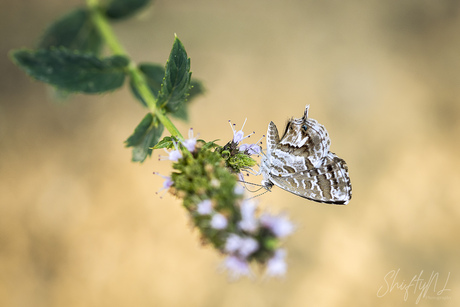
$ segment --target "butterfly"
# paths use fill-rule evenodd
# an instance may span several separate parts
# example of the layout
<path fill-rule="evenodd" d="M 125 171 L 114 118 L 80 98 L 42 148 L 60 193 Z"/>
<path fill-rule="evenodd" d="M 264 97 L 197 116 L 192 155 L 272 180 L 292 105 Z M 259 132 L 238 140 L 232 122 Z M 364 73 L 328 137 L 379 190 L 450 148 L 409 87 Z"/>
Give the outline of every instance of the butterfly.
<path fill-rule="evenodd" d="M 281 138 L 279 136 L 277 128 L 273 122 L 269 123 L 266 137 L 267 149 L 262 158 L 259 171 L 263 176 L 262 184 L 268 191 L 275 185 L 287 191 L 304 198 L 318 202 L 334 204 L 347 204 L 351 198 L 352 192 L 348 169 L 345 161 L 329 151 L 331 143 L 329 136 L 325 128 L 315 120 L 308 118 L 309 105 L 307 105 L 303 117 L 290 119 Z"/>

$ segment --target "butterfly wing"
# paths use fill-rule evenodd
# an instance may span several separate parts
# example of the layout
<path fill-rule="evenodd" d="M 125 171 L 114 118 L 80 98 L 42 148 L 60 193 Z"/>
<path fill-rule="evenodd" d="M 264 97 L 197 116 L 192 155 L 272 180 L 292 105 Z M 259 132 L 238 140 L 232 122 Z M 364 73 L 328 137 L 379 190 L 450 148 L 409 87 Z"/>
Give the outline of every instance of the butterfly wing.
<path fill-rule="evenodd" d="M 323 160 L 323 164 L 317 168 L 300 172 L 282 175 L 276 175 L 270 174 L 269 179 L 272 183 L 285 190 L 294 194 L 314 201 L 335 204 L 347 204 L 351 198 L 351 185 L 348 173 L 348 168 L 344 160 L 340 158 L 330 151 Z"/>
<path fill-rule="evenodd" d="M 315 120 L 305 118 L 290 120 L 287 125 L 284 134 L 279 143 L 278 149 L 290 154 L 297 156 L 301 156 L 305 157 L 307 164 L 313 167 L 317 167 L 322 163 L 322 159 L 328 154 L 331 142 L 327 130 Z"/>
<path fill-rule="evenodd" d="M 277 176 L 279 175 L 283 175 L 305 170 L 314 167 L 306 159 L 306 155 L 296 155 L 291 153 L 295 148 L 288 149 L 291 146 L 281 145 L 276 125 L 272 122 L 270 122 L 268 128 L 266 137 L 267 145 L 267 153 L 262 162 L 262 166 L 268 171 Z"/>
<path fill-rule="evenodd" d="M 300 172 L 319 167 L 322 163 L 324 158 L 329 152 L 331 142 L 327 131 L 323 125 L 319 124 L 316 120 L 308 118 L 308 114 L 309 106 L 306 107 L 303 117 L 289 120 L 282 137 L 280 139 L 276 125 L 270 121 L 267 132 L 267 156 L 270 157 L 270 163 L 275 175 L 283 175 L 295 172 Z"/>

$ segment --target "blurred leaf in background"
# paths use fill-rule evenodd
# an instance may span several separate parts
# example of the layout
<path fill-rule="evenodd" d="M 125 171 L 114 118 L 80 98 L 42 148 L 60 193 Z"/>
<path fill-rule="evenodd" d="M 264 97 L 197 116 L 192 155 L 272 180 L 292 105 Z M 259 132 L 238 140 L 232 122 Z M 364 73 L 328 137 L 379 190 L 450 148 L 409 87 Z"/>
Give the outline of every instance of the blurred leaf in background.
<path fill-rule="evenodd" d="M 61 90 L 72 92 L 78 92 L 90 94 L 101 93 L 114 90 L 122 86 L 125 78 L 125 69 L 129 63 L 128 58 L 121 56 L 114 56 L 102 59 L 90 54 L 81 54 L 65 48 L 45 50 L 42 49 L 34 51 L 24 49 L 16 50 L 11 53 L 14 62 L 30 76 L 38 80 L 52 85 Z"/>
<path fill-rule="evenodd" d="M 97 55 L 100 53 L 103 42 L 101 36 L 91 20 L 90 11 L 84 8 L 79 8 L 68 13 L 51 24 L 47 29 L 41 38 L 38 44 L 38 49 L 49 49 L 53 47 L 64 47 L 71 50 L 75 50 L 92 53 Z"/>

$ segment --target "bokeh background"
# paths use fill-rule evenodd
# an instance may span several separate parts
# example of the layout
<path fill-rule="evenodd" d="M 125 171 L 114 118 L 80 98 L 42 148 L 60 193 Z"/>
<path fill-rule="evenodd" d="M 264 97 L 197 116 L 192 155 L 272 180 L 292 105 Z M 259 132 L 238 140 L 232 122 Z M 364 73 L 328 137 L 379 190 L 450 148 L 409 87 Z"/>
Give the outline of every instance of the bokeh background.
<path fill-rule="evenodd" d="M 426 283 L 432 273 L 439 273 L 435 291 L 450 288 L 439 296 L 434 290 L 434 280 L 417 306 L 460 306 L 459 190 L 460 184 L 459 140 L 460 130 L 460 0 L 346 1 L 266 1 L 157 0 L 151 8 L 134 18 L 114 24 L 116 32 L 134 60 L 165 63 L 176 32 L 191 57 L 194 76 L 204 82 L 208 92 L 192 104 L 189 123 L 176 123 L 184 135 L 190 126 L 205 139 L 226 141 L 232 137 L 228 119 L 239 125 L 248 117 L 245 131 L 263 135 L 270 119 L 281 128 L 289 117 L 301 117 L 305 105 L 310 103 L 310 116 L 326 126 L 332 139 L 332 150 L 347 161 L 353 185 L 353 199 L 347 207 L 313 203 L 278 189 L 259 198 L 260 206 L 275 212 L 287 212 L 299 227 L 287 241 L 289 272 L 284 280 L 248 279 L 232 282 L 219 269 L 222 258 L 211 248 L 201 246 L 179 201 L 168 195 L 161 199 L 156 194 L 163 182 L 152 171 L 169 172 L 169 163 L 157 161 L 158 152 L 141 166 L 130 162 L 130 150 L 123 147 L 123 143 L 146 112 L 131 96 L 127 88 L 109 95 L 72 97 L 68 102 L 55 102 L 48 87 L 30 79 L 6 58 L 10 48 L 33 47 L 47 23 L 84 1 L 25 1 L 1 0 L 0 11 L 0 306 L 227 306 L 415 306 L 421 291 L 410 288 L 405 302 L 403 290 L 395 289 L 378 298 L 379 287 L 386 288 L 385 275 L 399 269 L 395 282 L 402 284 L 421 274 Z"/>

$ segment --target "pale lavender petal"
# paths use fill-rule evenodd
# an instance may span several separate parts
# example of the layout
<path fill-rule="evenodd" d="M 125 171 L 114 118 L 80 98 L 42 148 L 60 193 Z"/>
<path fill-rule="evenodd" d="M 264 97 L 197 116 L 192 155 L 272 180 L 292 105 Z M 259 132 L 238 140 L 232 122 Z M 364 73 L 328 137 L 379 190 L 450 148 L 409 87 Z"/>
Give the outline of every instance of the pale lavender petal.
<path fill-rule="evenodd" d="M 238 224 L 238 225 L 240 228 L 240 229 L 250 233 L 254 233 L 258 228 L 258 223 L 256 219 L 242 219 Z"/>
<path fill-rule="evenodd" d="M 228 256 L 225 260 L 224 264 L 225 264 L 226 269 L 230 272 L 231 276 L 236 279 L 242 276 L 250 276 L 251 274 L 250 268 L 247 262 L 246 261 L 235 256 Z"/>
<path fill-rule="evenodd" d="M 225 251 L 228 253 L 235 253 L 240 249 L 242 244 L 242 240 L 241 237 L 235 234 L 230 234 L 226 241 L 225 247 Z"/>
<path fill-rule="evenodd" d="M 256 207 L 256 205 L 253 201 L 249 200 L 246 200 L 242 202 L 241 207 L 241 211 L 242 219 L 238 224 L 240 228 L 241 229 L 248 232 L 255 232 L 258 228 L 258 222 L 254 215 Z"/>
<path fill-rule="evenodd" d="M 234 193 L 237 195 L 243 195 L 245 190 L 245 188 L 240 184 L 236 184 L 234 189 Z"/>
<path fill-rule="evenodd" d="M 261 151 L 261 149 L 259 145 L 255 144 L 250 144 L 248 147 L 248 152 L 250 155 L 259 154 Z"/>
<path fill-rule="evenodd" d="M 201 215 L 208 215 L 212 213 L 212 204 L 211 200 L 207 199 L 202 201 L 197 205 L 197 212 Z"/>
<path fill-rule="evenodd" d="M 164 176 L 162 177 L 166 180 L 163 183 L 163 189 L 169 189 L 173 184 L 172 178 L 168 176 Z"/>
<path fill-rule="evenodd" d="M 244 138 L 244 133 L 241 129 L 240 131 L 234 133 L 233 142 L 237 143 L 241 142 Z"/>
<path fill-rule="evenodd" d="M 241 204 L 241 214 L 244 220 L 245 219 L 253 219 L 256 207 L 256 203 L 254 201 L 250 200 L 244 200 Z"/>
<path fill-rule="evenodd" d="M 225 216 L 219 213 L 217 213 L 213 215 L 213 216 L 210 223 L 212 228 L 219 230 L 227 228 L 228 222 Z"/>
<path fill-rule="evenodd" d="M 242 257 L 246 258 L 247 257 L 253 253 L 259 248 L 259 244 L 254 238 L 250 237 L 247 237 L 242 239 L 240 244 L 239 253 Z"/>
<path fill-rule="evenodd" d="M 182 155 L 180 151 L 178 150 L 174 150 L 169 153 L 169 160 L 174 161 L 178 161 L 181 157 L 182 159 Z"/>
<path fill-rule="evenodd" d="M 282 238 L 287 236 L 291 234 L 294 230 L 294 225 L 290 222 L 288 218 L 284 216 L 273 216 L 267 213 L 265 214 L 264 214 L 260 217 L 260 221 L 262 225 L 270 229 L 273 233 L 273 234 L 279 238 Z"/>
<path fill-rule="evenodd" d="M 239 147 L 239 151 L 243 152 L 247 150 L 245 149 L 248 149 L 249 145 L 247 144 L 241 144 Z"/>
<path fill-rule="evenodd" d="M 287 270 L 287 265 L 285 261 L 286 252 L 282 249 L 280 249 L 276 251 L 274 256 L 267 262 L 266 273 L 268 276 L 275 277 L 280 277 L 285 275 Z"/>
<path fill-rule="evenodd" d="M 192 139 L 188 139 L 182 142 L 185 147 L 186 147 L 188 151 L 193 152 L 195 149 L 197 141 L 195 138 L 190 138 Z"/>

